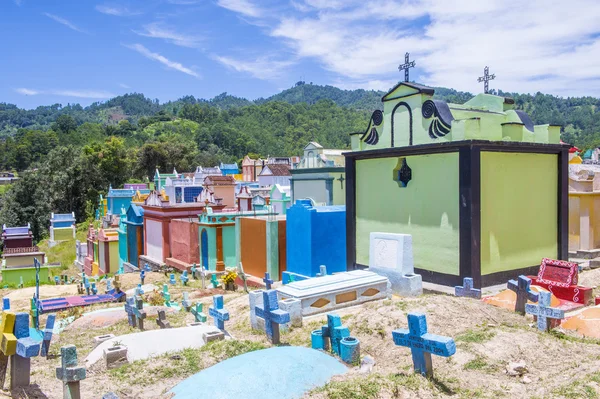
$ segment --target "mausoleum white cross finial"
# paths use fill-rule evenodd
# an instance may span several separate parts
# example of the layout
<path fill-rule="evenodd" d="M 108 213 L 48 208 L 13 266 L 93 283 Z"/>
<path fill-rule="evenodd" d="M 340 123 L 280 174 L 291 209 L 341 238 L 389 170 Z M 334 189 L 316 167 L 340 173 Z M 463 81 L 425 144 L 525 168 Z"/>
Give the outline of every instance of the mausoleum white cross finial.
<path fill-rule="evenodd" d="M 489 81 L 495 79 L 495 74 L 490 75 L 489 72 L 489 68 L 487 65 L 484 69 L 484 76 L 478 78 L 478 82 L 484 82 L 484 93 L 488 94 L 489 88 Z"/>
<path fill-rule="evenodd" d="M 405 63 L 398 66 L 399 71 L 405 70 L 405 80 L 403 81 L 408 82 L 409 80 L 409 69 L 415 67 L 415 61 L 409 61 L 409 55 L 408 51 L 405 55 Z"/>

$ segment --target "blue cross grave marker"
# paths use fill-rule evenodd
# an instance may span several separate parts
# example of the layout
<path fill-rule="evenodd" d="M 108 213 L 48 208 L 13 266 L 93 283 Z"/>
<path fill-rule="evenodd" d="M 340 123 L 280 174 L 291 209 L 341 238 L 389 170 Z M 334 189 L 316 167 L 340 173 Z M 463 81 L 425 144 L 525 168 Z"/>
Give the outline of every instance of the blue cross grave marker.
<path fill-rule="evenodd" d="M 169 281 L 171 285 L 175 285 L 176 283 L 175 277 L 174 273 L 171 273 L 170 275 L 170 279 Z"/>
<path fill-rule="evenodd" d="M 480 289 L 473 288 L 473 279 L 469 277 L 465 277 L 463 280 L 463 286 L 455 286 L 455 296 L 462 297 L 468 297 L 477 299 L 481 299 L 482 294 Z"/>
<path fill-rule="evenodd" d="M 270 273 L 266 271 L 265 276 L 263 279 L 264 284 L 265 283 L 266 288 L 267 292 L 269 290 L 271 290 L 271 285 L 272 285 L 274 281 L 271 279 L 270 278 Z"/>
<path fill-rule="evenodd" d="M 224 322 L 229 320 L 229 312 L 223 308 L 224 304 L 223 295 L 214 295 L 213 298 L 213 306 L 209 308 L 209 316 L 214 318 L 214 322 L 215 326 L 221 330 L 224 330 Z"/>
<path fill-rule="evenodd" d="M 290 322 L 290 314 L 287 312 L 279 309 L 278 305 L 277 292 L 274 290 L 269 290 L 267 291 L 263 291 L 263 306 L 257 305 L 255 308 L 255 315 L 264 319 L 265 331 L 269 339 L 272 344 L 279 344 L 280 342 L 279 325 Z"/>
<path fill-rule="evenodd" d="M 146 312 L 143 308 L 143 302 L 141 298 L 136 296 L 135 301 L 135 307 L 133 308 L 133 312 L 135 316 L 139 328 L 142 332 L 144 330 L 144 326 L 143 324 L 146 317 Z"/>
<path fill-rule="evenodd" d="M 59 276 L 56 276 L 54 277 L 55 285 L 59 285 L 60 281 Z"/>
<path fill-rule="evenodd" d="M 84 285 L 87 295 L 90 295 L 90 284 L 89 280 L 85 275 L 84 278 Z"/>
<path fill-rule="evenodd" d="M 83 366 L 78 366 L 76 346 L 74 345 L 61 347 L 61 367 L 56 368 L 56 377 L 63 382 L 63 398 L 80 399 L 80 381 L 86 378 L 86 368 Z"/>
<path fill-rule="evenodd" d="M 340 316 L 335 314 L 327 314 L 327 325 L 322 326 L 322 335 L 324 339 L 324 350 L 327 350 L 329 345 L 325 341 L 329 340 L 331 349 L 335 354 L 340 355 L 340 343 L 343 338 L 350 336 L 349 328 L 342 326 L 342 322 Z"/>
<path fill-rule="evenodd" d="M 196 303 L 195 308 L 191 308 L 191 312 L 195 317 L 195 322 L 201 322 L 205 323 L 207 320 L 207 316 L 203 312 L 203 304 L 201 303 Z"/>
<path fill-rule="evenodd" d="M 53 332 L 56 314 L 49 314 L 47 319 L 42 343 L 41 348 L 41 356 L 46 356 L 47 358 L 49 354 L 49 350 Z"/>
<path fill-rule="evenodd" d="M 134 312 L 135 304 L 135 299 L 132 297 L 130 297 L 126 299 L 125 310 L 128 316 L 128 322 L 130 326 L 136 328 L 137 324 Z"/>
<path fill-rule="evenodd" d="M 525 309 L 526 313 L 537 317 L 537 326 L 540 331 L 550 331 L 552 326 L 552 319 L 561 320 L 565 317 L 564 311 L 550 306 L 551 300 L 551 293 L 544 291 L 539 293 L 539 299 L 538 304 L 526 304 Z"/>
<path fill-rule="evenodd" d="M 186 286 L 189 280 L 189 278 L 187 270 L 185 270 L 180 277 L 180 279 L 183 285 Z"/>
<path fill-rule="evenodd" d="M 141 269 L 140 272 L 140 278 L 141 284 L 142 286 L 145 282 L 146 272 L 144 269 Z"/>
<path fill-rule="evenodd" d="M 515 304 L 515 312 L 518 312 L 524 315 L 525 313 L 525 306 L 528 300 L 534 302 L 538 302 L 538 294 L 532 291 L 530 287 L 531 283 L 531 279 L 523 275 L 518 277 L 518 281 L 513 280 L 509 280 L 507 284 L 507 288 L 515 292 L 517 296 Z"/>
<path fill-rule="evenodd" d="M 197 274 L 196 276 L 197 268 L 196 263 L 192 264 L 191 269 L 191 274 L 193 279 L 197 280 Z"/>
<path fill-rule="evenodd" d="M 138 284 L 136 288 L 135 289 L 135 296 L 140 296 L 144 294 L 144 291 L 141 284 Z"/>
<path fill-rule="evenodd" d="M 408 329 L 397 329 L 392 332 L 393 340 L 395 345 L 409 347 L 411 350 L 414 367 L 415 372 L 419 373 L 427 377 L 433 377 L 433 372 L 431 354 L 446 357 L 452 356 L 456 351 L 455 341 L 451 338 L 428 333 L 427 328 L 426 315 L 423 313 L 408 313 Z"/>
<path fill-rule="evenodd" d="M 213 288 L 217 288 L 219 284 L 217 279 L 217 275 L 213 273 L 211 276 L 211 283 L 213 286 Z"/>
<path fill-rule="evenodd" d="M 29 324 L 29 314 L 24 312 L 16 313 L 14 332 L 14 334 L 17 339 L 16 354 L 24 358 L 31 358 L 39 355 L 41 343 L 30 337 Z"/>
<path fill-rule="evenodd" d="M 98 291 L 97 290 L 96 284 L 94 281 L 91 285 L 91 291 L 93 295 L 96 295 Z"/>

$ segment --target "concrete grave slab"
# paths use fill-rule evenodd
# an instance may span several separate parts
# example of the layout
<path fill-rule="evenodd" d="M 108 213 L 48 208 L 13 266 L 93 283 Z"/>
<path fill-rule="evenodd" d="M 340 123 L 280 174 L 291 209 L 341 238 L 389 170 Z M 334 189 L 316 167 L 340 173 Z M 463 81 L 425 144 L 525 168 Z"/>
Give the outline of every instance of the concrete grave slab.
<path fill-rule="evenodd" d="M 412 236 L 408 234 L 397 234 L 377 232 L 372 232 L 370 235 L 369 268 L 368 270 L 386 277 L 390 280 L 392 290 L 394 294 L 405 296 L 416 296 L 421 295 L 423 291 L 422 284 L 422 279 L 420 275 L 414 273 L 414 269 L 412 245 Z"/>
<path fill-rule="evenodd" d="M 136 360 L 141 360 L 171 352 L 179 351 L 188 348 L 199 348 L 205 344 L 202 335 L 205 332 L 220 332 L 218 328 L 208 325 L 199 326 L 152 330 L 119 336 L 108 340 L 102 343 L 92 350 L 85 360 L 86 367 L 89 367 L 103 358 L 104 350 L 115 346 L 115 342 L 127 348 L 127 359 L 130 363 Z"/>
<path fill-rule="evenodd" d="M 201 387 L 201 397 L 216 399 L 263 399 L 267 398 L 288 399 L 294 399 L 301 398 L 305 392 L 325 384 L 335 375 L 344 374 L 348 368 L 334 358 L 320 351 L 307 348 L 289 346 L 291 347 L 276 347 L 247 353 L 224 361 L 202 371 L 188 378 L 177 385 L 168 393 L 175 393 L 174 399 L 197 399 L 199 395 L 199 387 Z M 253 381 L 261 383 L 248 383 Z"/>
<path fill-rule="evenodd" d="M 384 299 L 391 296 L 390 285 L 388 278 L 369 271 L 357 270 L 341 273 L 289 283 L 277 289 L 279 300 L 284 300 L 293 298 L 301 301 L 303 316 L 326 312 L 336 309 L 347 307 L 370 301 Z"/>

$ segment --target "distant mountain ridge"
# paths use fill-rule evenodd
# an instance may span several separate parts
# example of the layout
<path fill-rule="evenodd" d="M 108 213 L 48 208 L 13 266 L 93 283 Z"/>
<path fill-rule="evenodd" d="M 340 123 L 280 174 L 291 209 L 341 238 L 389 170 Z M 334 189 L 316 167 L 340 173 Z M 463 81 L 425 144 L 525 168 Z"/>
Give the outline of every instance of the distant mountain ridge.
<path fill-rule="evenodd" d="M 125 94 L 103 102 L 98 102 L 84 108 L 78 104 L 41 106 L 32 110 L 23 110 L 12 104 L 0 103 L 0 137 L 13 136 L 19 128 L 46 130 L 61 115 L 71 115 L 79 125 L 88 122 L 94 123 L 112 124 L 126 118 L 134 123 L 141 117 L 154 115 L 161 111 L 176 115 L 185 104 L 201 104 L 224 110 L 253 106 L 259 106 L 271 102 L 282 102 L 292 104 L 306 103 L 310 105 L 322 101 L 330 101 L 338 106 L 360 111 L 369 111 L 382 108 L 381 98 L 386 92 L 365 89 L 347 90 L 328 85 L 322 86 L 300 81 L 290 88 L 267 98 L 259 98 L 254 101 L 224 93 L 207 100 L 188 95 L 177 100 L 163 103 L 146 97 L 140 93 Z M 552 123 L 564 126 L 563 140 L 582 147 L 590 147 L 600 145 L 600 99 L 592 97 L 574 97 L 564 98 L 538 93 L 534 95 L 498 91 L 494 94 L 513 97 L 517 108 L 528 112 L 536 124 Z M 464 103 L 474 95 L 446 88 L 435 88 L 435 97 L 452 103 Z"/>

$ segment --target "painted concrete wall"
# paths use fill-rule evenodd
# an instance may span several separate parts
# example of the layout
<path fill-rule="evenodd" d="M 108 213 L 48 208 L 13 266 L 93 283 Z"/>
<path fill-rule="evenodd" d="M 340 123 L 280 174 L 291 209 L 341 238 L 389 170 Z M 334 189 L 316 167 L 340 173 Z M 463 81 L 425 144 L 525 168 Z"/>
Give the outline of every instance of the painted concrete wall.
<path fill-rule="evenodd" d="M 600 215 L 600 192 L 575 193 L 569 192 L 569 251 L 590 250 L 600 248 L 600 218 L 597 216 Z"/>
<path fill-rule="evenodd" d="M 126 225 L 127 231 L 127 256 L 128 262 L 134 265 L 138 265 L 138 258 L 143 252 L 143 226 L 139 226 L 128 224 Z"/>
<path fill-rule="evenodd" d="M 119 230 L 119 239 L 118 243 L 119 249 L 119 259 L 118 264 L 119 268 L 123 266 L 123 263 L 128 261 L 128 248 L 127 231 L 125 230 L 123 231 Z"/>
<path fill-rule="evenodd" d="M 235 226 L 224 226 L 222 235 L 223 243 L 223 254 L 224 262 L 226 267 L 236 267 L 235 238 Z"/>
<path fill-rule="evenodd" d="M 74 238 L 73 235 L 74 231 L 72 227 L 68 227 L 66 228 L 55 228 L 53 229 L 54 233 L 54 241 L 63 241 L 70 240 Z"/>
<path fill-rule="evenodd" d="M 241 254 L 240 259 L 244 267 L 244 271 L 255 276 L 261 276 L 265 274 L 267 261 L 266 250 L 266 223 L 264 220 L 255 218 L 240 218 L 241 237 L 240 238 L 241 242 L 240 249 Z"/>
<path fill-rule="evenodd" d="M 294 200 L 310 198 L 314 200 L 316 205 L 327 205 L 329 202 L 329 198 L 330 194 L 326 187 L 326 180 L 294 180 L 293 183 L 294 196 Z"/>
<path fill-rule="evenodd" d="M 24 256 L 13 256 L 5 257 L 5 265 L 7 268 L 23 266 L 29 266 L 34 264 L 34 258 L 38 258 L 43 264 L 44 260 L 40 255 L 26 255 Z"/>
<path fill-rule="evenodd" d="M 173 219 L 170 223 L 171 257 L 189 264 L 194 263 L 198 264 L 200 260 L 199 253 L 198 226 L 193 221 Z"/>
<path fill-rule="evenodd" d="M 481 152 L 481 257 L 482 275 L 538 265 L 543 257 L 556 258 L 558 253 L 557 238 L 557 222 L 558 156 L 550 154 L 538 154 Z"/>
<path fill-rule="evenodd" d="M 406 187 L 400 187 L 393 179 L 393 171 L 399 162 L 397 157 L 363 160 L 356 161 L 356 255 L 357 263 L 369 266 L 369 241 L 371 232 L 379 232 L 411 234 L 413 243 L 414 267 L 459 276 L 459 160 L 458 153 L 441 154 L 410 156 L 406 157 L 407 163 L 412 170 L 412 179 Z"/>
<path fill-rule="evenodd" d="M 146 255 L 154 259 L 159 260 L 163 260 L 163 250 L 162 223 L 158 221 L 148 219 L 145 221 L 146 225 L 146 241 L 147 251 Z"/>
<path fill-rule="evenodd" d="M 118 271 L 119 261 L 119 241 L 117 240 L 118 241 L 113 241 L 109 242 L 108 246 L 109 248 L 109 259 L 110 263 L 107 268 L 107 273 L 114 273 Z"/>

